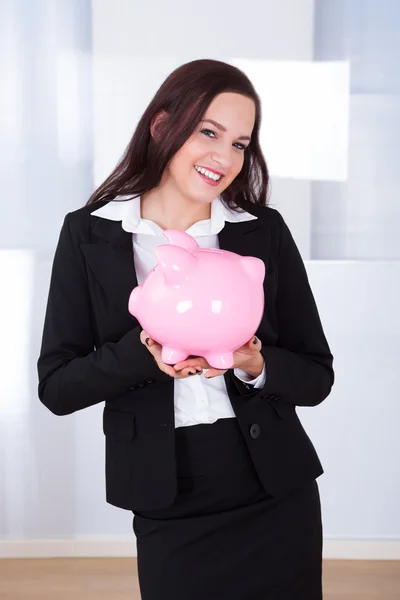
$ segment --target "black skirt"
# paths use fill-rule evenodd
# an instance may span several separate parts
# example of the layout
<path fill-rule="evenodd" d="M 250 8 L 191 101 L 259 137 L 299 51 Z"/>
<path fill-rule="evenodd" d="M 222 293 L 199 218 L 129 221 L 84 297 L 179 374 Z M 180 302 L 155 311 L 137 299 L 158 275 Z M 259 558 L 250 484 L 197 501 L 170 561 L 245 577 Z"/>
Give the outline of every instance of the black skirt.
<path fill-rule="evenodd" d="M 138 574 L 142 600 L 322 600 L 322 530 L 320 501 L 317 482 L 313 480 L 284 498 L 271 497 L 263 488 L 254 469 L 245 441 L 235 418 L 219 419 L 216 423 L 176 428 L 176 455 L 178 474 L 178 494 L 172 506 L 162 510 L 135 513 L 132 526 L 137 539 Z"/>

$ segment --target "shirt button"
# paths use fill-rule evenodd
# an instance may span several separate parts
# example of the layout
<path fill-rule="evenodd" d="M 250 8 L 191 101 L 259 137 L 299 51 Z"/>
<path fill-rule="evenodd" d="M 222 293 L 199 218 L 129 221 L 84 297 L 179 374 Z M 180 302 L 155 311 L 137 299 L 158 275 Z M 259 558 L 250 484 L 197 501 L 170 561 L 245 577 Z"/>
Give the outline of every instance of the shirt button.
<path fill-rule="evenodd" d="M 208 401 L 207 396 L 201 395 L 197 398 L 200 405 L 207 405 L 208 403 Z"/>
<path fill-rule="evenodd" d="M 252 424 L 250 428 L 250 434 L 253 439 L 257 439 L 260 435 L 260 426 L 257 424 Z"/>

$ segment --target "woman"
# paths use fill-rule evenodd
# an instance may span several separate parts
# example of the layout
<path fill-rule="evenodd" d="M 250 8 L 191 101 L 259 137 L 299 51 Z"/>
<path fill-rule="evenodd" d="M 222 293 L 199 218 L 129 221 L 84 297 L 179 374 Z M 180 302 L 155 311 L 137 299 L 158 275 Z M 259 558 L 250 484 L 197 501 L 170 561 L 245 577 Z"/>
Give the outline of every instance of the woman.
<path fill-rule="evenodd" d="M 106 438 L 106 474 L 107 502 L 134 512 L 133 525 L 137 540 L 139 582 L 143 600 L 275 600 L 317 600 L 321 598 L 322 533 L 320 504 L 316 479 L 323 471 L 317 455 L 296 414 L 296 406 L 316 406 L 329 395 L 333 382 L 332 359 L 300 255 L 281 214 L 267 206 L 268 171 L 259 144 L 261 111 L 259 98 L 245 74 L 228 63 L 200 59 L 177 68 L 161 86 L 142 117 L 121 162 L 84 207 L 66 216 L 54 259 L 39 365 L 39 398 L 54 413 L 61 416 L 105 401 L 103 424 Z M 264 316 L 255 337 L 234 354 L 234 367 L 226 371 L 213 370 L 203 357 L 191 357 L 179 364 L 167 365 L 161 361 L 160 347 L 127 311 L 129 294 L 156 264 L 155 247 L 166 242 L 162 232 L 169 227 L 189 232 L 202 247 L 214 247 L 261 258 L 266 266 Z"/>

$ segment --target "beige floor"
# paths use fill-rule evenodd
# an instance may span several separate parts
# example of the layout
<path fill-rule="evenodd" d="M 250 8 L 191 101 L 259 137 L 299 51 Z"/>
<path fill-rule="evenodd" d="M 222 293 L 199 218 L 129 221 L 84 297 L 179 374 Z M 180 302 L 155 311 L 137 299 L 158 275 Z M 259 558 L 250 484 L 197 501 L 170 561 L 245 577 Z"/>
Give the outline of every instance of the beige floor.
<path fill-rule="evenodd" d="M 2 559 L 0 563 L 0 600 L 140 600 L 140 596 L 137 577 L 136 559 L 40 559 L 28 560 L 22 559 L 8 560 Z M 324 561 L 324 600 L 400 600 L 400 561 Z"/>

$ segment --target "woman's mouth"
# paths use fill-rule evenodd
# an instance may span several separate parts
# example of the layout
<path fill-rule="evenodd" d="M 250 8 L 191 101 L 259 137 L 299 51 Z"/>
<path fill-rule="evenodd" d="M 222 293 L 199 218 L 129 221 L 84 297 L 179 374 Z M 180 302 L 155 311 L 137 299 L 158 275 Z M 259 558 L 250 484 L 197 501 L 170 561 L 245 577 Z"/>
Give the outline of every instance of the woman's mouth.
<path fill-rule="evenodd" d="M 203 180 L 204 181 L 210 185 L 215 186 L 217 186 L 221 180 L 223 176 L 224 175 L 217 174 L 204 168 L 205 167 L 194 166 L 195 169 Z"/>

